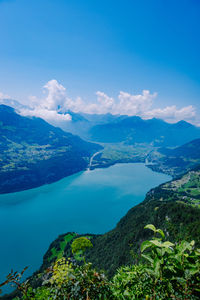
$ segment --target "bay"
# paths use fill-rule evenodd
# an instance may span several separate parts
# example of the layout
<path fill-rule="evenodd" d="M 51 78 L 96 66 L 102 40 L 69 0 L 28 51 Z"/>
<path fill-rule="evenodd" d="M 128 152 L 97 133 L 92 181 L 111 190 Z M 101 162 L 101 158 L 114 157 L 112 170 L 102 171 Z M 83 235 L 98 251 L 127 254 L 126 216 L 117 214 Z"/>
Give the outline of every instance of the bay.
<path fill-rule="evenodd" d="M 114 227 L 120 219 L 132 207 L 141 202 L 145 198 L 145 194 L 152 188 L 171 179 L 171 177 L 164 174 L 154 172 L 141 163 L 118 164 L 105 169 L 96 169 L 92 171 L 85 171 L 63 179 L 57 182 L 37 188 L 20 192 L 0 195 L 0 282 L 4 281 L 6 275 L 13 269 L 18 271 L 22 270 L 25 266 L 30 266 L 26 272 L 27 276 L 31 274 L 41 265 L 43 255 L 47 250 L 50 243 L 60 234 L 72 231 L 80 233 L 104 233 Z"/>

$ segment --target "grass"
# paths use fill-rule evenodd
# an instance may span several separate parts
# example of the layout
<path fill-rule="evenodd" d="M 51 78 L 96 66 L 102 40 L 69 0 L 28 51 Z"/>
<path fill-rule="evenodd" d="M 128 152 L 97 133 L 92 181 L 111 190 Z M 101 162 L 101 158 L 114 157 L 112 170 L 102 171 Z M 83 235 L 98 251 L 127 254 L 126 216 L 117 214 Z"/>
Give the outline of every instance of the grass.
<path fill-rule="evenodd" d="M 120 143 L 116 143 L 118 144 L 106 144 L 104 145 L 104 149 L 102 153 L 102 158 L 113 159 L 115 160 L 136 158 L 137 157 L 142 157 L 144 158 L 150 150 L 152 150 L 153 149 L 149 146 L 148 148 L 147 145 L 143 146 L 141 145 L 136 147 L 136 146 L 127 145 Z"/>
<path fill-rule="evenodd" d="M 178 179 L 164 185 L 163 188 L 167 190 L 171 190 L 176 191 L 176 195 L 177 199 L 178 202 L 185 203 L 193 206 L 200 207 L 200 172 L 198 171 L 191 171 L 185 175 L 180 179 Z"/>
<path fill-rule="evenodd" d="M 185 192 L 189 195 L 194 196 L 199 196 L 200 194 L 200 174 L 197 172 L 196 174 L 192 172 L 191 171 L 191 175 L 188 177 L 188 181 L 180 186 L 178 189 L 178 192 Z"/>
<path fill-rule="evenodd" d="M 76 236 L 75 232 L 74 234 L 68 234 L 64 236 L 64 240 L 60 242 L 59 247 L 59 249 L 56 249 L 54 246 L 51 250 L 52 254 L 48 259 L 49 262 L 53 260 L 54 258 L 59 259 L 63 257 L 64 251 L 65 248 L 68 243 L 72 241 L 71 240 Z"/>

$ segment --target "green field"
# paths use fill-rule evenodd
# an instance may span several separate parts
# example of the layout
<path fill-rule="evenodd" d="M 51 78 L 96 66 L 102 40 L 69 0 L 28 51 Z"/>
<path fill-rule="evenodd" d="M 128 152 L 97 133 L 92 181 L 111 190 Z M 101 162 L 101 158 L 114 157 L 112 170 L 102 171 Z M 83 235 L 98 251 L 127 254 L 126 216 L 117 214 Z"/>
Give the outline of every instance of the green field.
<path fill-rule="evenodd" d="M 128 144 L 122 143 L 103 143 L 105 144 L 101 144 L 104 148 L 93 160 L 92 164 L 92 168 L 99 167 L 104 167 L 118 163 L 139 162 L 145 162 L 146 157 L 147 157 L 152 150 L 156 149 L 150 145 L 144 144 L 126 145 Z"/>

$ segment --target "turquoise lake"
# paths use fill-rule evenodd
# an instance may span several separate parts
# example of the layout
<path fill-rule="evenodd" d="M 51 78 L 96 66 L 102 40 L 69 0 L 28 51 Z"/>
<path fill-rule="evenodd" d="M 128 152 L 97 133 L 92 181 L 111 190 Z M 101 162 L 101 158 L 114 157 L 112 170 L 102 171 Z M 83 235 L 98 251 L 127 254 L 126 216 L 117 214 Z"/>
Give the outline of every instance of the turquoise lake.
<path fill-rule="evenodd" d="M 85 171 L 63 179 L 57 182 L 37 188 L 25 191 L 10 194 L 0 195 L 0 282 L 3 281 L 11 269 L 20 271 L 26 266 L 30 266 L 25 275 L 29 275 L 41 265 L 43 255 L 47 250 L 50 243 L 60 234 L 72 231 L 80 233 L 104 233 L 114 227 L 120 219 L 132 207 L 141 202 L 144 198 L 146 193 L 152 188 L 171 179 L 171 177 L 163 174 L 154 172 L 141 163 L 134 164 L 118 164 L 105 169 L 98 169 L 91 171 Z"/>

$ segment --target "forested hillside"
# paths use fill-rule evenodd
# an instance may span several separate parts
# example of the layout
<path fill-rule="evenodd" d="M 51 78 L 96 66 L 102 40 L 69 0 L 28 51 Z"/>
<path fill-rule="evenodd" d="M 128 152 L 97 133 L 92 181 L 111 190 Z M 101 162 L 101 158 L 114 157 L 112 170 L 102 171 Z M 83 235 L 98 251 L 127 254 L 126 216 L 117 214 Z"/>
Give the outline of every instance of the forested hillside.
<path fill-rule="evenodd" d="M 0 155 L 0 193 L 5 193 L 17 191 L 40 186 L 40 185 L 53 182 L 66 176 L 85 169 L 92 154 L 103 147 L 96 144 L 86 142 L 77 136 L 67 133 L 56 127 L 52 126 L 40 118 L 33 118 L 23 117 L 19 115 L 10 107 L 4 105 L 0 105 L 0 146 L 1 150 Z"/>
<path fill-rule="evenodd" d="M 200 164 L 200 139 L 196 139 L 194 140 L 189 142 L 179 147 L 173 148 L 174 149 L 166 148 L 160 148 L 151 152 L 148 156 L 148 160 L 150 161 L 149 167 L 156 171 L 157 171 L 169 174 L 173 176 L 181 175 L 182 174 L 193 168 L 197 165 Z"/>
<path fill-rule="evenodd" d="M 119 267 L 133 262 L 132 250 L 137 255 L 141 243 L 146 239 L 150 238 L 152 233 L 144 230 L 144 226 L 149 223 L 161 228 L 165 233 L 167 237 L 169 234 L 172 241 L 184 239 L 189 241 L 194 239 L 197 245 L 200 245 L 200 166 L 194 170 L 189 172 L 177 179 L 162 185 L 150 191 L 146 196 L 145 200 L 140 204 L 134 207 L 122 218 L 114 229 L 102 235 L 89 235 L 94 247 L 86 253 L 87 260 L 93 263 L 93 265 L 99 269 L 104 269 L 109 276 L 112 276 Z M 44 262 L 41 271 L 46 268 L 60 256 L 71 257 L 70 245 L 73 240 L 78 235 L 69 233 L 61 236 L 53 242 L 44 257 Z"/>
<path fill-rule="evenodd" d="M 187 122 L 183 121 L 178 122 L 173 124 L 168 123 L 162 120 L 154 118 L 153 119 L 145 120 L 137 116 L 132 116 L 121 119 L 119 118 L 111 122 L 104 124 L 97 125 L 91 128 L 90 132 L 92 140 L 95 141 L 107 143 L 115 143 L 124 142 L 127 144 L 132 145 L 136 143 L 146 143 L 151 144 L 155 146 L 173 146 L 173 147 L 182 145 L 192 140 L 200 137 L 200 129 Z"/>

